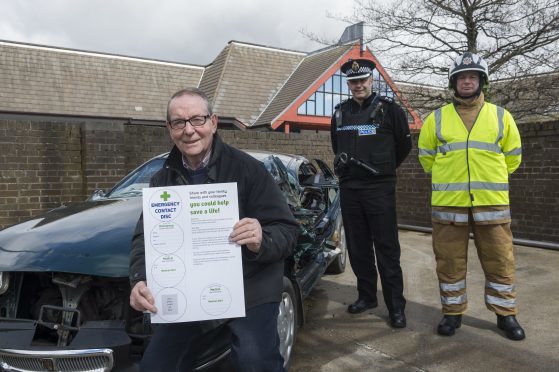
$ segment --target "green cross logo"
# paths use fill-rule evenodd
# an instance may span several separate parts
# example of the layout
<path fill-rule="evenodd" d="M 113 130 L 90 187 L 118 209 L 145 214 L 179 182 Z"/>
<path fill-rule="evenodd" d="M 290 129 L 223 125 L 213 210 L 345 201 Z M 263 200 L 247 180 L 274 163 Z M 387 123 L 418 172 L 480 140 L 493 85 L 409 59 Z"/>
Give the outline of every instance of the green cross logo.
<path fill-rule="evenodd" d="M 172 196 L 166 192 L 168 191 L 164 191 L 163 194 L 160 195 L 160 196 L 166 203 L 167 199 L 168 199 Z"/>

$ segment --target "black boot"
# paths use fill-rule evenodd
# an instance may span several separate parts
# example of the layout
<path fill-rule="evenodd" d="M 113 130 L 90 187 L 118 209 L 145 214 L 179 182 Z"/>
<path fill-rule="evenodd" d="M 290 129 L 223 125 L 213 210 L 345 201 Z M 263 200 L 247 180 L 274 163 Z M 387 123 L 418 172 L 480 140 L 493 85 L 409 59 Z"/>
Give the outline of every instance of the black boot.
<path fill-rule="evenodd" d="M 391 327 L 396 328 L 405 328 L 406 326 L 406 319 L 404 311 L 400 309 L 399 309 L 389 312 L 389 322 Z"/>
<path fill-rule="evenodd" d="M 347 311 L 352 314 L 356 314 L 361 313 L 369 309 L 377 308 L 378 304 L 379 303 L 375 300 L 366 300 L 361 298 L 354 302 L 355 303 L 349 305 Z"/>
<path fill-rule="evenodd" d="M 511 315 L 505 316 L 497 314 L 497 325 L 499 329 L 504 330 L 507 337 L 512 340 L 523 340 L 525 337 L 525 333 L 522 327 L 521 327 L 516 319 L 515 315 Z"/>
<path fill-rule="evenodd" d="M 455 329 L 461 327 L 461 323 L 462 315 L 445 315 L 441 321 L 438 326 L 437 332 L 441 335 L 447 336 L 451 336 L 455 334 Z"/>

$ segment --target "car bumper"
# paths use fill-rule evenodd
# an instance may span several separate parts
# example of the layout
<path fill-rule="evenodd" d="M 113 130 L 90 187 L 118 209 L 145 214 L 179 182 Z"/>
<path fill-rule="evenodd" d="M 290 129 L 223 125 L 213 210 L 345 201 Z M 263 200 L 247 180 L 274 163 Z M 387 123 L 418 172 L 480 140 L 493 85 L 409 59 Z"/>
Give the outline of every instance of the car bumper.
<path fill-rule="evenodd" d="M 130 364 L 130 351 L 131 339 L 125 331 L 123 322 L 117 321 L 98 321 L 86 322 L 75 335 L 69 345 L 63 347 L 34 340 L 34 336 L 37 325 L 34 321 L 22 320 L 11 320 L 1 319 L 0 324 L 0 370 L 4 371 L 106 371 L 115 370 Z"/>
<path fill-rule="evenodd" d="M 110 371 L 114 366 L 113 351 L 110 349 L 61 350 L 49 350 L 41 351 L 6 349 L 0 349 L 0 366 L 5 371 L 92 371 Z"/>

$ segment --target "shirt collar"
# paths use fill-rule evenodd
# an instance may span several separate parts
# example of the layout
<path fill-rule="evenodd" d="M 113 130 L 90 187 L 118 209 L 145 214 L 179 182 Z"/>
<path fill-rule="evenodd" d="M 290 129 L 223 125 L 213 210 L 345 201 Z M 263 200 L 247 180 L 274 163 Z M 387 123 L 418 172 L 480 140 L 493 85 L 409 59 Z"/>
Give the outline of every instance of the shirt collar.
<path fill-rule="evenodd" d="M 190 166 L 187 160 L 183 154 L 182 156 L 182 162 L 184 167 L 188 170 L 193 171 L 198 170 L 207 166 L 209 162 L 211 155 L 212 152 L 210 148 L 210 150 L 208 150 L 206 154 L 197 168 L 194 168 Z"/>

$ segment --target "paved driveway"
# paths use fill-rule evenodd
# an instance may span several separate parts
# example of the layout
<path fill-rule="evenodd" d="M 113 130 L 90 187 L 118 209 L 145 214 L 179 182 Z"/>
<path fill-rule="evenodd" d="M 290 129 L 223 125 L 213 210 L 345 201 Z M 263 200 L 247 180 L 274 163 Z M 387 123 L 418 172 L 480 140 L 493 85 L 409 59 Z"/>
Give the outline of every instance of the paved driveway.
<path fill-rule="evenodd" d="M 387 312 L 379 292 L 379 307 L 363 314 L 351 315 L 345 311 L 348 304 L 356 300 L 355 278 L 349 266 L 344 274 L 324 277 L 307 300 L 307 324 L 299 331 L 291 372 L 333 371 L 449 371 L 559 371 L 559 331 L 555 327 L 559 321 L 559 252 L 516 245 L 517 288 L 520 311 L 518 318 L 527 335 L 524 341 L 510 341 L 497 329 L 495 315 L 484 307 L 483 296 L 484 277 L 472 242 L 469 249 L 468 288 L 469 308 L 463 319 L 462 326 L 453 337 L 443 337 L 436 334 L 436 326 L 441 318 L 437 281 L 430 234 L 401 230 L 400 235 L 405 286 L 405 295 L 408 301 L 406 312 L 409 327 L 402 330 L 391 329 L 387 323 Z"/>

